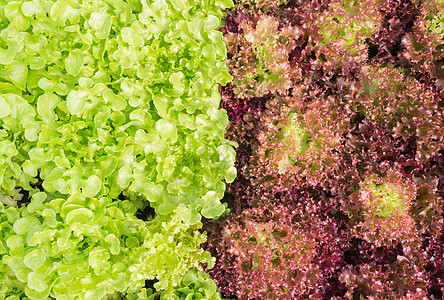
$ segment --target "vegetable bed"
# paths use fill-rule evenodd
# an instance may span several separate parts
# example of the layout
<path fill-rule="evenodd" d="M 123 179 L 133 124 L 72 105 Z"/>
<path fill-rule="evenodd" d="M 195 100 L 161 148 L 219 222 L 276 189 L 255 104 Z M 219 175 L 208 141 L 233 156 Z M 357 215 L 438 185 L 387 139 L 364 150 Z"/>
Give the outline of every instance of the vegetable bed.
<path fill-rule="evenodd" d="M 242 299 L 443 299 L 444 289 L 444 0 L 236 0 L 0 0 L 0 300 L 39 299 L 75 300 Z"/>
<path fill-rule="evenodd" d="M 444 283 L 443 189 L 444 185 L 444 2 L 439 0 L 413 1 L 368 0 L 260 1 L 238 0 L 228 12 L 221 30 L 228 50 L 227 67 L 234 80 L 221 88 L 222 107 L 227 110 L 229 118 L 226 137 L 238 143 L 236 161 L 238 176 L 227 188 L 224 198 L 232 212 L 204 225 L 210 237 L 204 247 L 217 258 L 215 267 L 208 272 L 218 285 L 223 296 L 238 299 L 443 299 Z"/>
<path fill-rule="evenodd" d="M 228 121 L 226 112 L 219 109 L 220 95 L 217 87 L 231 79 L 226 68 L 226 50 L 219 27 L 224 3 L 217 1 L 118 1 L 37 0 L 33 1 L 0 1 L 1 38 L 0 70 L 0 212 L 0 299 L 157 299 L 161 294 L 163 299 L 220 299 L 215 283 L 202 272 L 201 263 L 211 267 L 216 261 L 199 245 L 207 239 L 201 228 L 201 218 L 218 218 L 228 207 L 220 202 L 225 190 L 225 182 L 232 182 L 236 175 L 234 166 L 235 152 L 223 135 Z"/>

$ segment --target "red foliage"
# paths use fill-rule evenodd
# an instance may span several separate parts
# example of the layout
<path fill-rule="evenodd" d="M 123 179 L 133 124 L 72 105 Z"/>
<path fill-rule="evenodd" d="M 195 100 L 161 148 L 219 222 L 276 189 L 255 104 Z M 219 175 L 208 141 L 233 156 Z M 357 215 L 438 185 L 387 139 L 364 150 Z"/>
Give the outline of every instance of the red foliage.
<path fill-rule="evenodd" d="M 217 258 L 218 262 L 213 270 L 209 270 L 210 274 L 218 284 L 225 295 L 235 296 L 241 299 L 321 299 L 324 292 L 324 286 L 337 270 L 342 258 L 339 244 L 346 239 L 337 222 L 332 218 L 326 216 L 318 202 L 310 196 L 292 192 L 276 195 L 256 191 L 251 197 L 254 201 L 255 206 L 236 214 L 229 213 L 217 227 L 213 227 L 208 242 L 208 247 Z"/>
<path fill-rule="evenodd" d="M 215 268 L 209 271 L 225 296 L 246 299 L 440 299 L 444 291 L 444 239 L 442 234 L 444 222 L 444 128 L 443 57 L 442 36 L 430 31 L 431 13 L 437 15 L 442 7 L 433 0 L 367 0 L 361 1 L 291 0 L 275 9 L 254 13 L 251 7 L 229 13 L 222 29 L 227 43 L 230 72 L 236 80 L 222 89 L 222 107 L 227 110 L 230 120 L 226 137 L 238 143 L 237 160 L 238 178 L 227 186 L 226 200 L 232 212 L 221 219 L 205 224 L 210 237 L 206 246 L 218 259 Z"/>

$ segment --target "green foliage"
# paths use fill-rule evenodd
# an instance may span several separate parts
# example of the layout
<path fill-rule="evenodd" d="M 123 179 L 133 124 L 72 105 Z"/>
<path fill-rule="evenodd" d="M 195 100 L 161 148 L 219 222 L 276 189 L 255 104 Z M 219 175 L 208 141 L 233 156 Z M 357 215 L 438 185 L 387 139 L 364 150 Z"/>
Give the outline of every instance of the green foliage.
<path fill-rule="evenodd" d="M 367 188 L 371 189 L 372 195 L 377 199 L 374 204 L 376 204 L 376 208 L 375 215 L 380 216 L 378 217 L 388 218 L 393 215 L 397 215 L 403 213 L 405 213 L 408 208 L 403 197 L 396 188 L 385 183 L 376 185 L 373 183 L 369 183 Z"/>
<path fill-rule="evenodd" d="M 321 38 L 319 45 L 321 50 L 325 56 L 325 61 L 331 61 L 335 62 L 344 59 L 344 54 L 350 60 L 356 60 L 363 62 L 366 58 L 365 39 L 372 35 L 377 29 L 382 19 L 381 12 L 379 11 L 378 4 L 373 0 L 358 1 L 354 0 L 349 0 L 345 1 L 331 1 L 329 9 L 320 16 L 320 21 L 319 25 Z"/>
<path fill-rule="evenodd" d="M 128 294 L 126 298 L 129 300 L 152 300 L 156 299 L 165 300 L 169 299 L 180 300 L 220 300 L 222 299 L 220 295 L 217 291 L 217 287 L 213 280 L 211 280 L 207 274 L 192 267 L 181 279 L 179 284 L 174 291 L 169 292 L 155 292 L 151 289 L 142 289 L 139 293 Z"/>
<path fill-rule="evenodd" d="M 157 0 L 153 1 L 113 0 L 0 1 L 0 200 L 1 204 L 0 291 L 2 297 L 27 297 L 31 299 L 101 299 L 116 292 L 137 292 L 147 279 L 157 279 L 156 289 L 171 293 L 190 268 L 199 268 L 199 263 L 214 264 L 208 253 L 198 249 L 206 236 L 199 232 L 201 216 L 217 219 L 227 208 L 220 202 L 225 190 L 225 182 L 232 182 L 236 175 L 234 150 L 224 136 L 228 120 L 226 112 L 219 109 L 220 96 L 218 86 L 232 80 L 225 67 L 226 51 L 221 32 L 216 31 L 223 13 L 219 9 L 233 6 L 232 1 Z M 146 223 L 135 216 L 137 210 L 149 206 L 155 208 L 158 217 Z M 33 200 L 26 206 L 14 207 L 25 189 Z M 124 201 L 116 200 L 121 193 L 130 199 Z"/>
<path fill-rule="evenodd" d="M 422 14 L 421 14 L 425 21 L 424 24 L 428 32 L 436 35 L 442 40 L 444 40 L 444 12 L 442 9 L 444 6 L 444 1 L 440 0 L 436 0 L 432 1 L 424 1 L 423 5 Z"/>
<path fill-rule="evenodd" d="M 20 208 L 0 206 L 0 214 L 2 230 L 1 243 L 2 271 L 7 279 L 1 283 L 7 287 L 3 292 L 3 296 L 15 295 L 14 287 L 24 286 L 25 294 L 31 299 L 48 299 L 49 295 L 58 299 L 100 299 L 115 292 L 137 292 L 144 284 L 146 279 L 159 279 L 154 288 L 161 290 L 172 291 L 180 282 L 182 276 L 192 267 L 199 268 L 200 263 L 214 264 L 214 260 L 208 252 L 199 249 L 200 244 L 206 240 L 206 236 L 198 231 L 202 224 L 189 225 L 185 217 L 189 209 L 181 205 L 169 216 L 159 216 L 149 223 L 136 218 L 135 214 L 137 207 L 133 201 L 112 201 L 108 198 L 85 198 L 80 194 L 76 194 L 67 199 L 52 199 L 42 192 L 36 192 L 28 206 Z"/>
<path fill-rule="evenodd" d="M 281 132 L 282 136 L 279 138 L 279 142 L 281 143 L 284 156 L 278 163 L 278 169 L 281 173 L 286 171 L 287 169 L 295 166 L 294 158 L 306 152 L 310 147 L 310 135 L 298 121 L 298 116 L 294 113 L 290 113 L 288 117 L 289 124 L 284 127 Z M 276 154 L 271 154 L 272 158 Z"/>
<path fill-rule="evenodd" d="M 322 24 L 324 30 L 323 35 L 324 37 L 322 41 L 324 43 L 335 40 L 337 42 L 339 37 L 347 46 L 357 42 L 356 39 L 360 38 L 360 35 L 367 36 L 373 33 L 377 28 L 380 15 L 373 11 L 372 11 L 375 1 L 366 1 L 360 2 L 355 0 L 334 2 L 330 8 L 330 12 L 327 12 Z M 372 13 L 372 15 L 361 16 L 362 12 Z M 329 14 L 332 12 L 339 12 L 339 14 L 335 16 Z"/>
<path fill-rule="evenodd" d="M 414 182 L 405 178 L 397 171 L 393 169 L 389 169 L 382 173 L 368 173 L 365 177 L 366 179 L 360 183 L 360 188 L 358 194 L 359 204 L 355 210 L 350 211 L 356 221 L 356 234 L 365 240 L 379 245 L 392 245 L 400 241 L 415 237 L 418 233 L 412 213 L 412 206 L 417 196 L 417 188 Z"/>
<path fill-rule="evenodd" d="M 161 214 L 170 213 L 179 203 L 190 204 L 196 212 L 203 206 L 203 197 L 210 192 L 215 192 L 220 200 L 224 191 L 222 180 L 233 180 L 234 152 L 222 135 L 228 121 L 225 111 L 217 110 L 220 99 L 216 83 L 225 84 L 230 78 L 223 62 L 226 55 L 220 32 L 216 32 L 221 14 L 215 6 L 204 7 L 190 3 L 180 3 L 202 11 L 192 16 L 179 14 L 177 5 L 160 1 L 135 7 L 130 3 L 87 2 L 83 3 L 60 1 L 51 6 L 38 2 L 26 2 L 21 22 L 12 16 L 20 13 L 19 2 L 10 3 L 4 7 L 6 28 L 1 31 L 6 48 L 18 47 L 3 64 L 0 74 L 10 89 L 3 92 L 0 100 L 2 133 L 0 166 L 3 192 L 12 196 L 16 187 L 28 188 L 39 173 L 46 191 L 72 195 L 81 191 L 85 197 L 109 196 L 114 199 L 124 190 L 144 195 Z M 205 214 L 209 217 L 218 217 L 221 209 Z M 208 57 L 200 55 L 201 47 L 207 49 Z M 22 31 L 31 26 L 33 34 Z"/>

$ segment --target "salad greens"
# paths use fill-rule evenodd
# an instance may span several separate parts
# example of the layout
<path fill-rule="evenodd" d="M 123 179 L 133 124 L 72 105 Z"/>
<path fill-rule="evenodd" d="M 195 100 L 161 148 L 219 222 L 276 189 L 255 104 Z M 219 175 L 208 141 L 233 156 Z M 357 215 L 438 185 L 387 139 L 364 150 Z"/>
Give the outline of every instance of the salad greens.
<path fill-rule="evenodd" d="M 155 289 L 164 290 L 169 300 L 189 270 L 200 272 L 200 263 L 215 263 L 208 253 L 198 248 L 206 239 L 204 234 L 199 232 L 201 217 L 217 218 L 228 209 L 220 202 L 225 190 L 225 182 L 232 182 L 236 176 L 234 144 L 223 138 L 229 118 L 224 110 L 219 110 L 220 95 L 217 87 L 231 80 L 225 65 L 226 51 L 221 32 L 216 31 L 223 15 L 220 9 L 232 6 L 232 1 L 162 0 L 58 0 L 0 1 L 0 201 L 0 279 L 0 299 L 101 299 L 118 293 L 138 293 L 148 279 L 156 279 Z M 153 220 L 137 219 L 136 212 L 152 207 L 157 215 Z M 205 279 L 206 296 L 218 297 L 213 283 Z"/>

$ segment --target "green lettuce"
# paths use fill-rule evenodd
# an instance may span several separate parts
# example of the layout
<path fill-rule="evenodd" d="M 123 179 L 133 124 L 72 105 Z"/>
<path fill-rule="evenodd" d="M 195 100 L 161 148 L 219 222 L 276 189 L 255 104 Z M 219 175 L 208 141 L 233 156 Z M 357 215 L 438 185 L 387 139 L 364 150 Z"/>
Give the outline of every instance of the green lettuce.
<path fill-rule="evenodd" d="M 189 209 L 182 204 L 169 216 L 160 216 L 149 222 L 145 222 L 135 217 L 137 206 L 133 201 L 112 201 L 108 198 L 86 198 L 78 193 L 66 199 L 55 199 L 43 192 L 36 192 L 28 206 L 20 208 L 0 206 L 0 218 L 2 225 L 0 251 L 2 259 L 0 269 L 5 279 L 1 280 L 0 290 L 3 297 L 14 294 L 19 287 L 31 299 L 46 299 L 50 296 L 59 299 L 102 299 L 107 295 L 115 292 L 136 293 L 144 286 L 145 280 L 158 278 L 155 288 L 171 292 L 180 284 L 182 276 L 192 268 L 200 269 L 200 263 L 207 263 L 211 267 L 215 262 L 209 253 L 199 248 L 200 244 L 206 240 L 206 236 L 198 231 L 203 224 L 199 222 L 190 226 L 184 217 Z"/>
<path fill-rule="evenodd" d="M 2 227 L 0 245 L 0 295 L 7 299 L 49 299 L 102 299 L 117 292 L 137 293 L 147 279 L 157 279 L 156 289 L 171 293 L 180 283 L 182 276 L 192 268 L 199 270 L 199 263 L 213 264 L 209 254 L 198 249 L 206 236 L 199 232 L 201 217 L 217 218 L 227 211 L 226 205 L 220 202 L 225 190 L 225 183 L 233 181 L 236 175 L 234 166 L 235 154 L 231 143 L 223 137 L 228 123 L 227 111 L 219 110 L 220 95 L 217 86 L 232 80 L 226 69 L 226 50 L 219 27 L 223 9 L 232 6 L 232 1 L 162 0 L 147 1 L 121 0 L 30 0 L 12 1 L 0 0 L 0 194 Z M 149 206 L 153 207 L 157 215 L 153 220 L 145 221 L 136 218 L 136 211 Z M 25 193 L 32 201 L 26 205 L 19 203 Z M 125 200 L 117 200 L 120 195 L 125 195 Z"/>

